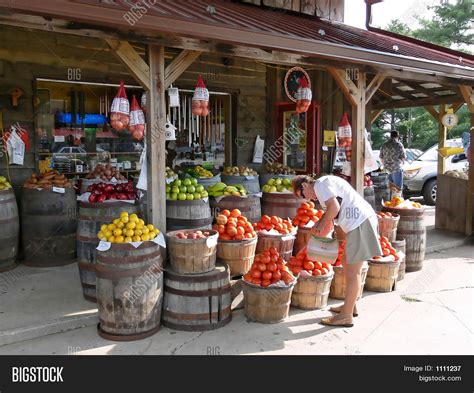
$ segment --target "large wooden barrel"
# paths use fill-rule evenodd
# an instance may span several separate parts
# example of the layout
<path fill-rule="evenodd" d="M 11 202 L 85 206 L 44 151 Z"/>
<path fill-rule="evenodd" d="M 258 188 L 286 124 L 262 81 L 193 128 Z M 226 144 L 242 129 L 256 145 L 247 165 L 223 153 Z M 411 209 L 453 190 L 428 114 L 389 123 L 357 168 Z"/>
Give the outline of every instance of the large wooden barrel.
<path fill-rule="evenodd" d="M 125 211 L 131 214 L 135 213 L 138 214 L 140 209 L 138 205 L 117 201 L 118 202 L 98 203 L 79 202 L 79 212 L 77 234 L 77 258 L 80 277 L 83 290 L 83 295 L 86 300 L 96 302 L 96 277 L 95 268 L 97 251 L 96 249 L 99 243 L 97 235 L 102 224 L 109 224 L 115 219 L 119 217 L 121 212 Z"/>
<path fill-rule="evenodd" d="M 207 190 L 209 186 L 210 186 L 221 181 L 221 177 L 220 174 L 217 174 L 217 175 L 211 178 L 197 178 L 198 183 L 204 186 L 205 189 Z"/>
<path fill-rule="evenodd" d="M 424 209 L 405 209 L 384 207 L 382 211 L 389 211 L 400 215 L 400 218 L 397 230 L 397 240 L 406 240 L 406 272 L 418 271 L 422 269 L 425 256 L 426 246 L 426 228 L 424 224 Z"/>
<path fill-rule="evenodd" d="M 257 242 L 257 238 L 252 239 L 248 239 L 240 241 L 225 241 L 219 240 L 217 246 L 217 260 L 221 263 L 229 265 L 230 273 L 231 277 L 238 275 L 244 274 L 248 272 L 254 260 Z"/>
<path fill-rule="evenodd" d="M 212 219 L 211 211 L 208 200 L 199 199 L 201 200 L 184 201 L 174 200 L 167 200 L 166 203 L 167 230 L 170 231 L 185 229 L 210 229 L 212 226 L 213 217 Z"/>
<path fill-rule="evenodd" d="M 130 341 L 142 339 L 151 336 L 159 330 L 161 317 L 163 296 L 163 266 L 160 247 L 152 241 L 142 243 L 137 249 L 131 244 L 112 244 L 110 249 L 106 251 L 98 251 L 96 268 L 97 280 L 97 299 L 99 318 L 99 324 L 98 331 L 100 336 L 106 339 L 117 341 Z"/>
<path fill-rule="evenodd" d="M 379 235 L 387 237 L 390 242 L 392 242 L 396 240 L 397 231 L 398 225 L 400 219 L 399 214 L 391 217 L 382 217 L 378 216 L 378 227 Z"/>
<path fill-rule="evenodd" d="M 170 269 L 166 269 L 164 291 L 163 316 L 163 325 L 172 329 L 186 331 L 204 331 L 216 329 L 226 325 L 231 321 L 231 290 L 228 266 L 219 264 L 212 271 L 197 275 L 185 275 L 179 274 Z"/>
<path fill-rule="evenodd" d="M 365 289 L 376 292 L 390 292 L 395 290 L 397 281 L 400 262 L 381 262 L 373 260 L 368 261 L 369 268 L 367 274 L 365 285 Z"/>
<path fill-rule="evenodd" d="M 307 246 L 311 235 L 311 228 L 304 228 L 298 227 L 295 242 L 294 244 L 293 255 L 295 255 L 302 249 Z"/>
<path fill-rule="evenodd" d="M 371 206 L 374 210 L 376 209 L 375 196 L 375 190 L 373 186 L 366 186 L 368 187 L 364 187 L 364 198 Z"/>
<path fill-rule="evenodd" d="M 291 297 L 294 286 L 294 284 L 284 287 L 258 287 L 248 283 L 243 280 L 244 308 L 245 315 L 249 320 L 264 323 L 277 323 L 287 318 L 289 313 L 289 309 L 291 301 Z"/>
<path fill-rule="evenodd" d="M 23 253 L 25 258 L 24 263 L 29 266 L 40 267 L 62 266 L 75 262 L 76 258 L 77 207 L 76 196 L 74 189 L 66 187 L 64 194 L 45 189 L 41 190 L 23 188 L 20 207 L 21 211 L 21 226 Z"/>
<path fill-rule="evenodd" d="M 375 210 L 380 210 L 382 207 L 382 200 L 386 201 L 390 200 L 390 192 L 388 174 L 386 173 L 372 173 L 371 176 L 374 185 L 375 203 Z"/>
<path fill-rule="evenodd" d="M 288 179 L 292 180 L 297 175 L 287 175 L 273 174 L 265 173 L 261 175 L 260 176 L 260 186 L 263 187 L 268 181 L 269 180 L 273 178 Z"/>
<path fill-rule="evenodd" d="M 256 250 L 256 255 L 266 250 L 271 247 L 276 247 L 281 257 L 287 262 L 289 262 L 291 256 L 292 256 L 295 239 L 296 238 L 295 234 L 279 235 L 275 235 L 265 234 L 259 231 L 258 236 L 258 240 Z"/>
<path fill-rule="evenodd" d="M 297 198 L 291 193 L 269 193 L 263 192 L 261 201 L 262 215 L 277 216 L 285 219 L 288 218 L 292 219 L 296 216 L 297 210 L 305 199 Z"/>
<path fill-rule="evenodd" d="M 201 239 L 182 239 L 175 236 L 179 231 L 167 232 L 167 246 L 169 254 L 170 263 L 173 271 L 179 274 L 200 274 L 215 270 L 216 260 L 216 256 L 218 232 L 211 229 L 209 237 Z"/>
<path fill-rule="evenodd" d="M 322 309 L 326 307 L 329 295 L 331 283 L 334 276 L 333 271 L 328 274 L 323 276 L 309 276 L 305 277 L 299 276 L 296 284 L 293 290 L 291 300 L 291 305 L 297 308 L 309 310 Z"/>
<path fill-rule="evenodd" d="M 225 175 L 221 175 L 222 182 L 228 185 L 232 185 L 239 184 L 243 185 L 249 194 L 255 194 L 260 192 L 259 175 L 253 176 L 243 176 Z"/>
<path fill-rule="evenodd" d="M 19 232 L 20 224 L 17 203 L 13 189 L 0 191 L 0 272 L 4 272 L 13 268 L 16 267 L 16 261 L 18 252 L 19 236 Z"/>
<path fill-rule="evenodd" d="M 406 266 L 406 256 L 403 256 L 400 260 L 400 264 L 398 276 L 397 281 L 399 281 L 403 280 L 405 276 Z M 404 240 L 396 240 L 392 242 L 391 241 L 392 246 L 398 251 L 396 252 L 402 251 L 404 255 L 405 253 L 406 255 L 406 241 Z"/>
<path fill-rule="evenodd" d="M 338 299 L 342 300 L 345 299 L 346 282 L 345 281 L 345 274 L 343 266 L 336 266 L 333 268 L 334 272 L 334 277 L 331 283 L 330 292 L 329 297 L 333 299 Z M 361 283 L 360 290 L 358 296 L 359 300 L 362 296 L 363 290 L 364 288 L 368 270 L 368 263 L 364 262 L 361 273 Z"/>
<path fill-rule="evenodd" d="M 231 210 L 235 209 L 239 209 L 242 213 L 251 223 L 255 223 L 259 221 L 261 217 L 261 207 L 260 198 L 256 196 L 241 197 L 231 196 L 227 196 L 222 198 L 217 199 L 213 197 L 209 198 L 211 210 L 213 217 L 216 217 L 222 210 L 226 209 Z"/>

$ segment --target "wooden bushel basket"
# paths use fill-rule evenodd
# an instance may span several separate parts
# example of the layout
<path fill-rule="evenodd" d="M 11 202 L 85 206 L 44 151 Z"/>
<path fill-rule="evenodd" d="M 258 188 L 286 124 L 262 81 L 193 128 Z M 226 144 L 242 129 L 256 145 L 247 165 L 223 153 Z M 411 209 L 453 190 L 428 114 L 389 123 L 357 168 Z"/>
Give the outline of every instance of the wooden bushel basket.
<path fill-rule="evenodd" d="M 379 235 L 387 237 L 390 242 L 396 241 L 398 222 L 399 224 L 400 216 L 396 214 L 396 217 L 388 217 L 378 218 L 378 223 Z"/>
<path fill-rule="evenodd" d="M 244 309 L 246 317 L 252 321 L 264 323 L 276 323 L 282 321 L 288 317 L 291 300 L 291 297 L 294 286 L 294 284 L 284 287 L 274 287 L 260 288 L 252 285 L 243 280 L 242 279 L 244 298 Z"/>
<path fill-rule="evenodd" d="M 223 241 L 219 240 L 217 244 L 217 258 L 219 262 L 229 265 L 230 273 L 230 277 L 243 274 L 248 272 L 254 260 L 257 242 L 257 236 L 256 238 L 239 241 Z"/>
<path fill-rule="evenodd" d="M 214 270 L 216 263 L 216 259 L 217 241 L 218 235 L 217 231 L 209 230 L 211 234 L 209 237 L 202 239 L 180 239 L 175 236 L 179 231 L 168 232 L 166 236 L 168 246 L 170 263 L 174 272 L 181 274 L 196 274 L 205 273 Z"/>
<path fill-rule="evenodd" d="M 291 305 L 297 308 L 302 309 L 311 310 L 322 309 L 326 307 L 330 290 L 332 280 L 334 276 L 333 272 L 323 276 L 311 276 L 305 277 L 299 276 L 296 284 L 292 292 Z"/>
<path fill-rule="evenodd" d="M 367 290 L 377 292 L 390 292 L 395 290 L 397 281 L 400 263 L 399 261 L 393 262 L 382 262 L 371 260 L 368 261 L 369 267 L 366 280 L 365 287 Z"/>
<path fill-rule="evenodd" d="M 293 251 L 293 255 L 297 255 L 298 252 L 302 249 L 307 246 L 311 235 L 311 228 L 303 228 L 299 227 L 297 230 L 297 233 Z"/>
<path fill-rule="evenodd" d="M 333 299 L 337 299 L 341 300 L 345 299 L 345 292 L 346 288 L 345 277 L 343 266 L 333 266 L 334 273 L 334 277 L 331 283 L 331 285 L 329 297 Z M 361 298 L 365 284 L 368 268 L 368 263 L 364 262 L 361 273 L 361 286 L 357 300 Z"/>
<path fill-rule="evenodd" d="M 287 263 L 292 255 L 295 239 L 295 234 L 277 235 L 271 235 L 260 232 L 258 234 L 258 238 L 256 250 L 256 255 L 266 250 L 271 247 L 275 247 L 284 260 L 285 260 Z"/>

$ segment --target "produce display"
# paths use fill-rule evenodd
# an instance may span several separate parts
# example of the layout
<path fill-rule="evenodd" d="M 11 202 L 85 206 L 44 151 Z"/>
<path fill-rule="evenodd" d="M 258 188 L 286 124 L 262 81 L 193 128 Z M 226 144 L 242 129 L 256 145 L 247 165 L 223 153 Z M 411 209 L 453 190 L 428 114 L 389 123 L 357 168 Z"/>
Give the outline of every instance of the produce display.
<path fill-rule="evenodd" d="M 258 174 L 256 171 L 248 167 L 244 166 L 235 166 L 233 167 L 225 167 L 223 171 L 223 175 L 248 176 L 257 176 Z"/>
<path fill-rule="evenodd" d="M 319 210 L 315 209 L 315 203 L 311 202 L 303 202 L 297 210 L 297 215 L 293 218 L 292 223 L 293 225 L 301 228 L 307 226 L 308 222 L 312 221 L 316 223 L 323 216 L 324 212 L 323 210 Z"/>
<path fill-rule="evenodd" d="M 307 252 L 307 248 L 305 247 L 299 251 L 296 256 L 290 257 L 290 261 L 288 263 L 289 269 L 296 275 L 300 274 L 303 269 L 309 274 L 316 276 L 323 276 L 332 273 L 333 269 L 331 264 L 315 261 L 308 258 Z"/>
<path fill-rule="evenodd" d="M 397 214 L 393 214 L 390 212 L 377 212 L 377 217 L 381 219 L 384 218 L 397 218 L 398 216 Z"/>
<path fill-rule="evenodd" d="M 387 237 L 383 236 L 379 236 L 379 239 L 380 245 L 382 249 L 383 254 L 379 256 L 375 256 L 371 259 L 378 260 L 380 260 L 385 257 L 387 257 L 392 255 L 393 256 L 395 261 L 399 261 L 399 255 L 398 257 L 397 252 L 393 246 L 392 246 Z"/>
<path fill-rule="evenodd" d="M 468 174 L 466 172 L 458 170 L 450 170 L 443 173 L 448 176 L 449 176 L 466 180 L 470 179 L 469 178 Z"/>
<path fill-rule="evenodd" d="M 266 163 L 265 168 L 266 172 L 270 174 L 291 175 L 296 175 L 296 171 L 287 166 L 284 165 L 280 163 L 272 163 L 274 164 Z"/>
<path fill-rule="evenodd" d="M 59 174 L 59 172 L 55 170 L 40 174 L 32 174 L 30 179 L 26 181 L 23 185 L 24 188 L 35 189 L 52 189 L 53 187 L 64 188 L 71 188 L 72 185 L 65 176 L 64 174 Z"/>
<path fill-rule="evenodd" d="M 286 286 L 294 282 L 295 278 L 290 272 L 288 267 L 284 264 L 284 259 L 279 255 L 278 250 L 274 247 L 270 247 L 270 248 L 255 256 L 254 261 L 248 273 L 243 276 L 243 281 L 264 287 L 279 283 L 281 280 Z"/>
<path fill-rule="evenodd" d="M 111 223 L 102 225 L 97 235 L 100 240 L 112 243 L 124 243 L 148 241 L 154 239 L 161 232 L 151 224 L 146 225 L 144 221 L 137 216 L 137 214 L 130 214 L 127 212 L 121 212 L 120 216 Z"/>
<path fill-rule="evenodd" d="M 288 234 L 294 232 L 296 228 L 292 225 L 291 220 L 288 219 L 286 220 L 276 216 L 263 215 L 260 221 L 254 224 L 255 231 L 262 231 L 264 230 L 269 231 L 273 230 L 277 231 L 281 234 Z"/>
<path fill-rule="evenodd" d="M 100 179 L 106 181 L 110 181 L 114 178 L 117 180 L 127 180 L 123 175 L 121 175 L 118 169 L 113 167 L 109 164 L 98 164 L 93 171 L 86 175 L 86 179 Z"/>
<path fill-rule="evenodd" d="M 284 192 L 293 192 L 293 189 L 291 179 L 285 178 L 273 178 L 268 180 L 266 184 L 262 187 L 262 191 L 265 192 L 269 193 Z"/>
<path fill-rule="evenodd" d="M 222 182 L 219 182 L 215 184 L 208 187 L 208 191 L 209 195 L 214 197 L 225 196 L 234 196 L 243 197 L 247 196 L 247 191 L 244 186 L 240 184 L 228 185 Z"/>
<path fill-rule="evenodd" d="M 404 200 L 404 198 L 400 196 L 396 196 L 391 199 L 391 201 L 385 201 L 383 206 L 390 207 L 402 208 L 406 209 L 423 208 L 423 207 L 424 206 L 417 202 L 413 202 L 409 200 Z"/>
<path fill-rule="evenodd" d="M 209 237 L 212 234 L 208 231 L 204 231 L 196 230 L 198 231 L 194 231 L 176 232 L 175 236 L 180 239 L 188 239 L 190 240 L 201 239 Z"/>
<path fill-rule="evenodd" d="M 170 200 L 189 200 L 199 200 L 208 197 L 208 193 L 203 186 L 198 183 L 197 179 L 193 178 L 187 178 L 182 180 L 178 179 L 175 180 L 170 184 L 166 186 L 166 198 Z"/>
<path fill-rule="evenodd" d="M 171 168 L 167 167 L 165 169 L 165 175 L 167 179 L 173 179 L 177 178 L 177 175 Z"/>
<path fill-rule="evenodd" d="M 129 183 L 123 184 L 95 183 L 87 187 L 87 192 L 91 193 L 88 200 L 91 203 L 102 203 L 107 200 L 134 200 L 138 199 L 138 195 L 135 189 L 132 181 L 127 182 Z"/>
<path fill-rule="evenodd" d="M 238 240 L 251 239 L 257 236 L 253 226 L 241 212 L 238 208 L 231 211 L 224 209 L 220 213 L 216 218 L 216 224 L 213 225 L 213 229 L 219 232 L 219 240 Z"/>
<path fill-rule="evenodd" d="M 365 175 L 364 178 L 364 187 L 368 187 L 373 186 L 373 182 L 370 176 L 369 175 Z"/>
<path fill-rule="evenodd" d="M 11 185 L 4 176 L 0 176 L 0 191 L 7 190 L 13 187 Z"/>
<path fill-rule="evenodd" d="M 186 169 L 185 172 L 196 178 L 210 178 L 214 177 L 214 175 L 211 171 L 207 170 L 201 166 L 197 166 L 195 167 L 191 167 Z"/>

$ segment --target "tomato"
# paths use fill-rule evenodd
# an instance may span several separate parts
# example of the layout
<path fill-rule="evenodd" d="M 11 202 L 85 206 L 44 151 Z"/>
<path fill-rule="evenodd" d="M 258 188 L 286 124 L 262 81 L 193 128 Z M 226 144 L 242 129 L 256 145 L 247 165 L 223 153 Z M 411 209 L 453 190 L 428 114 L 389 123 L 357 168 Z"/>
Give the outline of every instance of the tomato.
<path fill-rule="evenodd" d="M 246 233 L 244 236 L 245 239 L 252 239 L 253 237 L 251 233 Z"/>
<path fill-rule="evenodd" d="M 263 215 L 261 219 L 261 222 L 265 224 L 269 223 L 271 222 L 271 218 L 267 215 Z"/>
<path fill-rule="evenodd" d="M 293 218 L 292 224 L 295 226 L 299 226 L 300 222 L 300 220 L 296 218 L 294 220 Z"/>
<path fill-rule="evenodd" d="M 275 247 L 271 247 L 267 250 L 269 250 L 270 254 L 274 255 L 278 255 L 278 249 Z"/>
<path fill-rule="evenodd" d="M 323 210 L 319 210 L 316 214 L 316 217 L 319 219 L 323 216 L 324 212 Z"/>
<path fill-rule="evenodd" d="M 303 266 L 305 270 L 312 271 L 315 267 L 314 263 L 310 261 L 305 261 L 307 262 L 304 262 Z"/>
<path fill-rule="evenodd" d="M 274 284 L 280 281 L 281 280 L 273 279 L 272 277 L 271 282 L 273 284 Z"/>
<path fill-rule="evenodd" d="M 315 206 L 314 202 L 311 201 L 307 203 L 309 204 L 311 209 L 314 209 L 315 207 Z"/>
<path fill-rule="evenodd" d="M 269 263 L 268 263 L 266 267 L 269 271 L 273 272 L 277 270 L 277 267 L 276 263 L 272 262 L 271 262 Z"/>
<path fill-rule="evenodd" d="M 265 225 L 265 230 L 269 231 L 273 229 L 273 224 L 269 223 Z"/>
<path fill-rule="evenodd" d="M 296 275 L 300 273 L 302 269 L 302 267 L 296 266 L 294 268 L 293 266 L 292 272 Z"/>
<path fill-rule="evenodd" d="M 258 254 L 254 257 L 254 263 L 258 263 L 261 262 L 261 256 L 262 255 Z"/>
<path fill-rule="evenodd" d="M 280 232 L 284 229 L 282 226 L 283 225 L 279 223 L 275 225 L 274 229 Z"/>
<path fill-rule="evenodd" d="M 310 221 L 310 217 L 309 216 L 305 216 L 301 218 L 301 222 L 304 224 L 306 224 Z"/>
<path fill-rule="evenodd" d="M 261 278 L 262 274 L 262 272 L 261 271 L 256 269 L 252 269 L 250 273 L 251 273 L 251 274 L 254 279 L 257 278 Z"/>
<path fill-rule="evenodd" d="M 302 268 L 304 263 L 304 260 L 302 260 L 298 259 L 295 263 L 295 265 Z"/>
<path fill-rule="evenodd" d="M 256 285 L 261 285 L 262 281 L 260 278 L 253 278 L 252 283 Z"/>
<path fill-rule="evenodd" d="M 236 231 L 237 229 L 237 234 L 240 235 L 242 235 L 242 237 L 245 233 L 245 229 L 241 226 L 237 226 Z"/>
<path fill-rule="evenodd" d="M 278 257 L 279 259 L 278 255 L 271 255 L 270 257 L 270 261 L 274 263 L 277 263 L 278 261 Z"/>
<path fill-rule="evenodd" d="M 242 215 L 240 215 L 238 219 L 244 222 L 244 223 L 248 223 L 248 221 L 247 217 L 246 217 Z"/>
<path fill-rule="evenodd" d="M 271 255 L 269 250 L 268 249 L 264 251 L 263 251 L 262 255 L 270 257 Z"/>
<path fill-rule="evenodd" d="M 230 217 L 230 211 L 227 209 L 223 210 L 219 213 L 227 217 Z"/>
<path fill-rule="evenodd" d="M 307 202 L 303 202 L 301 205 L 301 207 L 302 209 L 307 210 L 311 209 L 311 205 Z"/>
<path fill-rule="evenodd" d="M 306 210 L 308 209 L 301 207 L 297 209 L 297 213 L 298 215 L 302 215 L 302 216 L 306 214 Z"/>
<path fill-rule="evenodd" d="M 391 246 L 389 248 L 391 254 L 394 255 L 396 254 L 396 250 Z"/>
<path fill-rule="evenodd" d="M 306 214 L 308 216 L 312 218 L 313 217 L 317 214 L 316 213 L 315 211 L 311 209 L 312 210 L 308 210 Z"/>
<path fill-rule="evenodd" d="M 257 237 L 257 233 L 254 231 L 251 232 L 251 237 L 253 238 Z"/>
<path fill-rule="evenodd" d="M 219 237 L 220 240 L 226 240 L 224 241 L 231 240 L 231 237 L 226 233 L 222 234 Z"/>
<path fill-rule="evenodd" d="M 321 262 L 317 261 L 315 262 L 314 263 L 315 268 L 319 269 L 323 268 L 323 264 Z"/>
<path fill-rule="evenodd" d="M 217 225 L 217 229 L 220 235 L 221 234 L 222 234 L 226 232 L 226 228 L 225 225 Z"/>
<path fill-rule="evenodd" d="M 248 273 L 244 275 L 243 278 L 246 281 L 251 282 L 252 278 L 253 278 L 251 273 Z"/>
<path fill-rule="evenodd" d="M 395 261 L 398 261 L 400 259 L 398 255 L 395 254 L 394 257 Z"/>
<path fill-rule="evenodd" d="M 245 239 L 244 236 L 237 234 L 234 238 L 234 240 L 241 241 Z"/>
<path fill-rule="evenodd" d="M 277 270 L 273 272 L 273 279 L 275 279 L 280 280 L 282 276 L 280 272 L 280 271 Z"/>
<path fill-rule="evenodd" d="M 259 271 L 263 272 L 267 270 L 267 265 L 264 263 L 260 263 L 262 262 L 258 263 L 257 268 Z"/>
<path fill-rule="evenodd" d="M 237 231 L 236 227 L 232 226 L 228 226 L 227 229 L 227 234 L 232 237 L 236 235 L 237 235 Z"/>
<path fill-rule="evenodd" d="M 277 262 L 277 269 L 278 271 L 283 269 L 284 265 L 283 263 Z"/>
<path fill-rule="evenodd" d="M 254 228 L 252 225 L 248 224 L 246 224 L 244 228 L 246 233 L 250 233 L 253 232 Z"/>
<path fill-rule="evenodd" d="M 230 216 L 236 218 L 242 215 L 241 211 L 238 209 L 234 209 L 230 212 Z"/>
<path fill-rule="evenodd" d="M 315 276 L 319 276 L 323 273 L 318 269 L 314 269 L 312 272 L 312 275 Z"/>
<path fill-rule="evenodd" d="M 261 283 L 262 286 L 264 287 L 268 287 L 271 283 L 271 281 L 269 280 L 263 280 Z"/>
<path fill-rule="evenodd" d="M 271 280 L 273 276 L 273 273 L 269 271 L 264 271 L 262 274 L 262 278 L 265 280 Z"/>
<path fill-rule="evenodd" d="M 387 256 L 390 255 L 390 250 L 386 248 L 383 248 L 383 256 Z"/>
<path fill-rule="evenodd" d="M 325 275 L 329 273 L 328 269 L 324 268 L 321 269 L 322 275 Z"/>

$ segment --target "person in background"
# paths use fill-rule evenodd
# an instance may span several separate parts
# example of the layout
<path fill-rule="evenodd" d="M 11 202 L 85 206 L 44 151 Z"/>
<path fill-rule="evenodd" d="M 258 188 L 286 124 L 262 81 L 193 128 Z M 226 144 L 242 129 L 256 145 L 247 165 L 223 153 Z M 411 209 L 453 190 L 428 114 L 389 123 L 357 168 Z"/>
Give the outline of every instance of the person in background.
<path fill-rule="evenodd" d="M 389 180 L 398 187 L 402 190 L 403 188 L 403 171 L 401 167 L 406 159 L 406 154 L 403 145 L 399 140 L 399 135 L 398 131 L 392 131 L 391 134 L 390 139 L 382 145 L 380 152 L 380 158 L 382 162 L 384 168 L 389 174 Z"/>
<path fill-rule="evenodd" d="M 312 229 L 312 234 L 319 237 L 326 237 L 334 228 L 334 223 L 338 224 L 335 229 L 337 240 L 346 243 L 343 261 L 346 283 L 346 297 L 342 306 L 333 307 L 329 310 L 339 315 L 320 320 L 322 324 L 332 326 L 353 327 L 353 316 L 358 316 L 356 304 L 361 284 L 361 273 L 363 262 L 375 256 L 382 255 L 382 250 L 380 246 L 378 232 L 378 222 L 376 213 L 361 195 L 357 193 L 347 181 L 336 176 L 322 176 L 316 180 L 311 177 L 302 175 L 293 179 L 293 188 L 295 196 L 318 201 L 326 212 Z"/>

